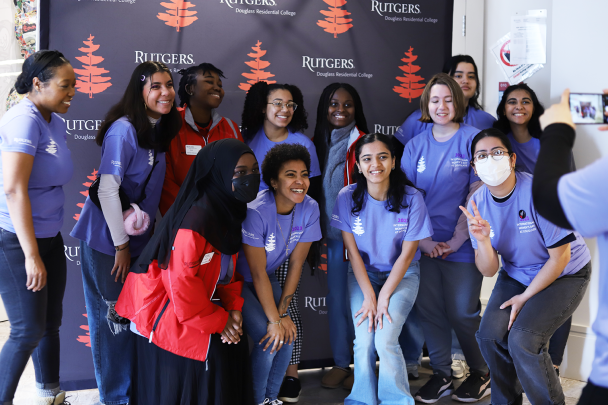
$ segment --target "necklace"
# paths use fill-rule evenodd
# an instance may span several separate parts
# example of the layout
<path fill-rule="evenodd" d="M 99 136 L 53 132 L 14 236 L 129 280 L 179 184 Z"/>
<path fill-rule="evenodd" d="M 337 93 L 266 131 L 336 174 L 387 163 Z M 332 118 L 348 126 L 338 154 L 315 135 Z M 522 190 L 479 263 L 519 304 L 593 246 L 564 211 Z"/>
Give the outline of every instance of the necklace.
<path fill-rule="evenodd" d="M 511 195 L 515 189 L 517 184 L 517 181 L 514 186 L 510 192 L 506 195 L 502 197 L 495 196 L 494 194 L 490 192 L 491 195 L 496 198 L 501 200 L 505 199 Z"/>
<path fill-rule="evenodd" d="M 277 223 L 279 227 L 281 235 L 285 244 L 285 253 L 287 258 L 289 255 L 289 250 L 288 246 L 291 236 L 295 214 L 295 205 L 292 211 L 291 223 L 289 232 L 287 240 L 285 240 L 280 223 L 279 219 L 278 218 L 278 212 L 277 215 Z"/>

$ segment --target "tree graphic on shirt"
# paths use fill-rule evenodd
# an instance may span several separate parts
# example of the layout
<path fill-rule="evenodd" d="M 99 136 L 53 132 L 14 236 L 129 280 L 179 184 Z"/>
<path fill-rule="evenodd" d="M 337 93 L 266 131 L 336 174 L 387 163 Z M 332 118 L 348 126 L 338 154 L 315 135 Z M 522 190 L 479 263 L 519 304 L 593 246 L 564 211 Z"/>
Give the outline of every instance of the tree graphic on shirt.
<path fill-rule="evenodd" d="M 78 76 L 76 87 L 78 91 L 89 95 L 89 98 L 93 98 L 93 94 L 101 93 L 111 86 L 111 77 L 102 77 L 103 74 L 109 73 L 109 71 L 96 65 L 104 61 L 103 57 L 92 54 L 100 48 L 101 46 L 93 43 L 94 36 L 90 35 L 83 43 L 88 46 L 77 49 L 86 55 L 80 56 L 76 56 L 76 59 L 82 63 L 82 69 L 73 69 Z"/>
<path fill-rule="evenodd" d="M 262 50 L 261 47 L 262 42 L 258 40 L 255 46 L 251 48 L 254 52 L 246 54 L 253 59 L 244 63 L 250 67 L 251 67 L 251 73 L 242 73 L 242 76 L 248 79 L 245 83 L 240 83 L 238 87 L 242 90 L 248 91 L 252 85 L 260 81 L 264 81 L 270 84 L 276 83 L 276 81 L 267 80 L 268 78 L 276 76 L 274 74 L 264 71 L 271 63 L 261 59 L 267 52 L 266 50 Z"/>
<path fill-rule="evenodd" d="M 419 57 L 413 54 L 413 49 L 410 45 L 409 51 L 405 52 L 406 57 L 400 60 L 406 64 L 398 67 L 404 72 L 403 76 L 396 77 L 397 80 L 401 82 L 401 85 L 393 87 L 393 91 L 399 94 L 400 97 L 409 99 L 410 104 L 412 99 L 420 97 L 424 91 L 425 83 L 418 83 L 425 78 L 414 74 L 422 68 L 412 63 Z"/>
<path fill-rule="evenodd" d="M 199 18 L 194 16 L 198 11 L 188 10 L 187 9 L 195 6 L 195 4 L 182 0 L 168 0 L 171 2 L 162 2 L 159 4 L 167 9 L 166 13 L 158 13 L 157 18 L 165 22 L 167 26 L 175 27 L 177 32 L 179 32 L 180 28 L 188 26 Z"/>
<path fill-rule="evenodd" d="M 265 249 L 267 252 L 271 252 L 275 250 L 276 246 L 276 239 L 274 233 L 271 233 L 266 244 Z"/>
<path fill-rule="evenodd" d="M 98 171 L 94 169 L 93 168 L 93 172 L 89 175 L 88 174 L 87 179 L 91 181 L 83 183 L 82 184 L 87 188 L 84 190 L 79 192 L 83 195 L 88 198 L 89 192 L 89 188 L 94 180 L 98 177 L 97 176 Z M 76 213 L 73 217 L 77 222 L 79 219 L 80 213 Z M 83 206 L 84 208 L 84 203 L 78 203 L 77 206 L 82 210 Z"/>
<path fill-rule="evenodd" d="M 495 234 L 493 229 L 490 225 L 490 233 L 489 235 L 491 239 L 495 236 Z"/>
<path fill-rule="evenodd" d="M 149 150 L 149 163 L 147 163 L 151 166 L 153 166 L 154 162 L 154 158 L 153 151 L 151 150 Z"/>
<path fill-rule="evenodd" d="M 354 26 L 349 23 L 353 20 L 345 17 L 351 14 L 346 10 L 339 8 L 346 4 L 347 0 L 322 0 L 331 7 L 327 10 L 320 10 L 320 13 L 327 17 L 326 18 L 318 20 L 317 25 L 325 29 L 323 31 L 333 34 L 336 39 L 337 35 L 345 32 Z"/>
<path fill-rule="evenodd" d="M 362 222 L 359 216 L 358 216 L 354 222 L 353 232 L 359 236 L 360 236 L 365 233 L 363 226 L 362 227 Z"/>
<path fill-rule="evenodd" d="M 418 163 L 417 168 L 417 172 L 421 173 L 425 171 L 426 169 L 426 165 L 425 160 L 423 155 L 419 160 Z"/>

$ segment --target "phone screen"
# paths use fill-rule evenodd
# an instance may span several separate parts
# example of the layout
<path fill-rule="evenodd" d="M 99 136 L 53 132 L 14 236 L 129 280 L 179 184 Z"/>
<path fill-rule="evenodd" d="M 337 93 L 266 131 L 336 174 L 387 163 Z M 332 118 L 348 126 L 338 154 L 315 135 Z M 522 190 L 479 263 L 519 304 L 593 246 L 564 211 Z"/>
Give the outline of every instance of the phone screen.
<path fill-rule="evenodd" d="M 570 108 L 572 117 L 575 124 L 601 124 L 608 123 L 608 117 L 603 114 L 608 111 L 608 95 L 601 94 L 579 93 L 570 93 Z"/>

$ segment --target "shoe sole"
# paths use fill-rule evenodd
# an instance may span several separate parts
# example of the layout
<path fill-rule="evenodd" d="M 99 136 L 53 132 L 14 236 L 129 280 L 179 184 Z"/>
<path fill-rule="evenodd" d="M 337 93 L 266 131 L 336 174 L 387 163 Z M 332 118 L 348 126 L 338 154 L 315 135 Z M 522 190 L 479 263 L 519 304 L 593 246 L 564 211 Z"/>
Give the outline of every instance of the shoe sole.
<path fill-rule="evenodd" d="M 421 402 L 425 403 L 430 404 L 436 403 L 440 399 L 453 393 L 455 391 L 452 389 L 446 389 L 438 398 L 432 399 L 423 399 L 423 398 L 419 396 L 415 396 L 415 400 Z"/>
<path fill-rule="evenodd" d="M 299 397 L 300 397 L 301 392 L 300 390 L 297 397 L 278 397 L 279 400 L 284 402 L 285 403 L 295 403 L 299 401 Z"/>
<path fill-rule="evenodd" d="M 336 385 L 330 385 L 321 383 L 321 386 L 324 388 L 333 389 L 340 388 L 342 385 L 342 383 L 340 383 Z"/>
<path fill-rule="evenodd" d="M 481 397 L 477 398 L 460 398 L 455 395 L 452 395 L 452 399 L 461 402 L 466 403 L 470 403 L 477 402 L 484 398 L 485 397 L 490 395 L 491 393 L 491 388 L 487 388 L 484 392 Z"/>
<path fill-rule="evenodd" d="M 460 378 L 464 377 L 464 372 L 458 373 L 459 374 L 455 373 L 452 369 L 452 377 L 456 379 L 460 379 Z"/>

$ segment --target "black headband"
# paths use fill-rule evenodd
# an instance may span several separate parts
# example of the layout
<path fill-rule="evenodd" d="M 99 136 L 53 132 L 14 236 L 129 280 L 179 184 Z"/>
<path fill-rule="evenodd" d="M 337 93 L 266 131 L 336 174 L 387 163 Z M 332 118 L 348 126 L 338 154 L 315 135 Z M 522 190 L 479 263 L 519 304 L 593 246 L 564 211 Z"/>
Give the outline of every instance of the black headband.
<path fill-rule="evenodd" d="M 63 57 L 62 53 L 58 51 L 47 51 L 35 62 L 36 66 L 28 75 L 28 84 L 36 77 L 52 62 L 58 57 Z"/>

